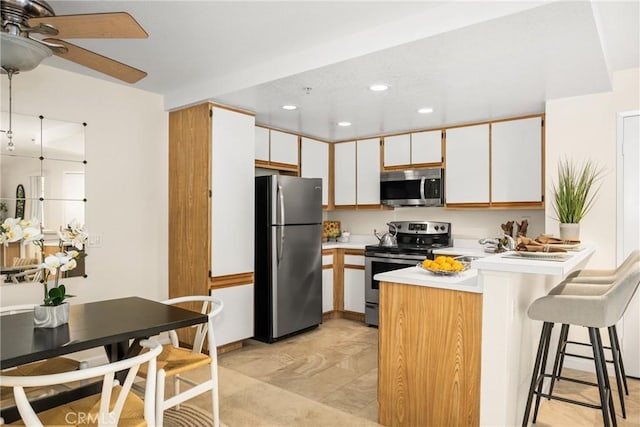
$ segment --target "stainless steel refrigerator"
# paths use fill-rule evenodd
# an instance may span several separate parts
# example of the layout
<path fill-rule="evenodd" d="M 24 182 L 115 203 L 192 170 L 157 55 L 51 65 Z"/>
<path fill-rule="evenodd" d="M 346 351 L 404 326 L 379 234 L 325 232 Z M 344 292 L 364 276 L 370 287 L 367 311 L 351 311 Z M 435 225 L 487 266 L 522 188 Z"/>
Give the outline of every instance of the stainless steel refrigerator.
<path fill-rule="evenodd" d="M 322 322 L 322 180 L 278 175 L 255 177 L 255 233 L 254 338 L 268 343 L 316 326 Z"/>

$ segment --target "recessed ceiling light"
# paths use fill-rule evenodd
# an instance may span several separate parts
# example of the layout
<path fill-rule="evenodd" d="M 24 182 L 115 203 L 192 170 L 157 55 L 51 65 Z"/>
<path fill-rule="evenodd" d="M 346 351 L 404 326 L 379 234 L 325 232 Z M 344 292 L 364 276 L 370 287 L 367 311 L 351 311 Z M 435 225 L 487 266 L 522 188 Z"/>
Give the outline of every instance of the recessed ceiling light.
<path fill-rule="evenodd" d="M 296 110 L 298 107 L 295 105 L 283 105 L 281 108 L 285 110 Z"/>
<path fill-rule="evenodd" d="M 338 121 L 337 125 L 342 127 L 346 127 L 351 126 L 351 122 L 343 121 L 339 122 Z"/>
<path fill-rule="evenodd" d="M 384 84 L 374 84 L 369 87 L 369 89 L 372 91 L 376 91 L 376 92 L 380 91 L 384 91 L 388 89 L 389 87 L 388 85 Z"/>
<path fill-rule="evenodd" d="M 433 108 L 421 108 L 417 110 L 418 113 L 423 114 L 428 114 L 433 112 L 434 111 Z"/>

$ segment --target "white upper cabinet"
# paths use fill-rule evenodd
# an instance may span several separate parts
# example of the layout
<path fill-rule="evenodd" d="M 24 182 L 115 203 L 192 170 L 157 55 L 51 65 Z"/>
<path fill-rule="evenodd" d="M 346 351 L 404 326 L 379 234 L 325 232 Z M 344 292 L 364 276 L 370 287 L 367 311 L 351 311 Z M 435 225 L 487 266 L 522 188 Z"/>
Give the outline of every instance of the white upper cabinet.
<path fill-rule="evenodd" d="M 261 127 L 255 126 L 255 160 L 269 161 L 269 129 Z"/>
<path fill-rule="evenodd" d="M 271 136 L 270 140 L 271 144 L 270 149 L 270 161 L 273 162 L 294 165 L 298 165 L 298 136 L 293 134 L 272 130 L 271 131 Z"/>
<path fill-rule="evenodd" d="M 255 133 L 253 116 L 236 112 L 221 108 L 213 107 L 212 112 L 212 140 L 211 225 L 212 229 L 211 244 L 211 254 L 212 276 L 217 276 L 253 272 L 254 235 L 253 226 L 247 228 L 247 224 L 254 224 L 254 141 Z"/>
<path fill-rule="evenodd" d="M 527 118 L 493 123 L 491 133 L 491 152 L 492 202 L 542 202 L 542 134 L 543 130 L 541 117 Z"/>
<path fill-rule="evenodd" d="M 446 131 L 446 162 L 445 181 L 446 203 L 489 203 L 489 178 L 490 174 L 489 143 L 489 124 L 484 124 L 448 129 Z"/>
<path fill-rule="evenodd" d="M 356 201 L 358 205 L 376 204 L 380 204 L 380 199 L 379 195 L 380 191 L 380 138 L 371 138 L 373 139 L 357 140 L 357 164 L 356 168 L 357 174 L 357 194 Z"/>
<path fill-rule="evenodd" d="M 414 133 L 411 134 L 411 164 L 440 163 L 442 162 L 442 130 L 433 130 L 435 131 L 430 131 Z"/>
<path fill-rule="evenodd" d="M 411 163 L 411 139 L 410 134 L 402 134 L 404 135 L 389 136 L 384 138 L 384 166 L 387 167 L 391 166 L 408 165 Z"/>
<path fill-rule="evenodd" d="M 300 176 L 310 178 L 320 178 L 323 180 L 322 187 L 322 205 L 328 205 L 329 183 L 329 144 L 308 138 L 302 136 L 301 143 L 301 170 Z"/>
<path fill-rule="evenodd" d="M 336 206 L 341 205 L 356 205 L 356 141 L 349 141 L 351 142 L 335 143 L 334 162 L 334 203 Z"/>

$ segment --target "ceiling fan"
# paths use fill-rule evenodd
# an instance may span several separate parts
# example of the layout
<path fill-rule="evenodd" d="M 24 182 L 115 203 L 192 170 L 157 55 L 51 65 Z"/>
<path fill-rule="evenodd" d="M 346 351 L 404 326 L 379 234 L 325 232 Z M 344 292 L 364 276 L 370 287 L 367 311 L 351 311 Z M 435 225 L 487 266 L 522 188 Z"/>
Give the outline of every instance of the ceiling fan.
<path fill-rule="evenodd" d="M 147 76 L 146 72 L 70 43 L 61 39 L 76 38 L 86 39 L 93 38 L 147 38 L 148 35 L 132 16 L 124 12 L 56 16 L 51 6 L 45 0 L 0 0 L 1 16 L 1 42 L 0 57 L 2 70 L 9 75 L 34 69 L 44 59 L 52 54 L 79 64 L 128 83 L 134 83 Z"/>

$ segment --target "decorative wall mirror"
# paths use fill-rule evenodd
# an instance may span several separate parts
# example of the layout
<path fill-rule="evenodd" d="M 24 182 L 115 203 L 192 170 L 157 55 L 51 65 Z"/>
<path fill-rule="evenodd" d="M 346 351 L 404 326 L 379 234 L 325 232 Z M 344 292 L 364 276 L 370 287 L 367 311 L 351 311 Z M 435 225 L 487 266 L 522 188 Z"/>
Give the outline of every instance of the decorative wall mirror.
<path fill-rule="evenodd" d="M 7 136 L 9 114 L 2 111 L 0 126 L 2 130 L 0 140 L 0 223 L 18 213 L 24 213 L 21 217 L 26 219 L 37 218 L 43 226 L 45 256 L 59 251 L 59 240 L 57 232 L 61 227 L 66 227 L 73 219 L 85 224 L 85 174 L 86 170 L 85 149 L 85 133 L 86 123 L 77 123 L 54 120 L 43 117 L 11 114 L 13 138 L 11 148 Z M 37 245 L 19 242 L 0 246 L 0 283 L 23 283 L 37 281 L 41 278 L 35 267 L 42 262 L 42 255 Z M 84 257 L 80 257 L 77 268 L 66 273 L 67 277 L 85 276 Z"/>

